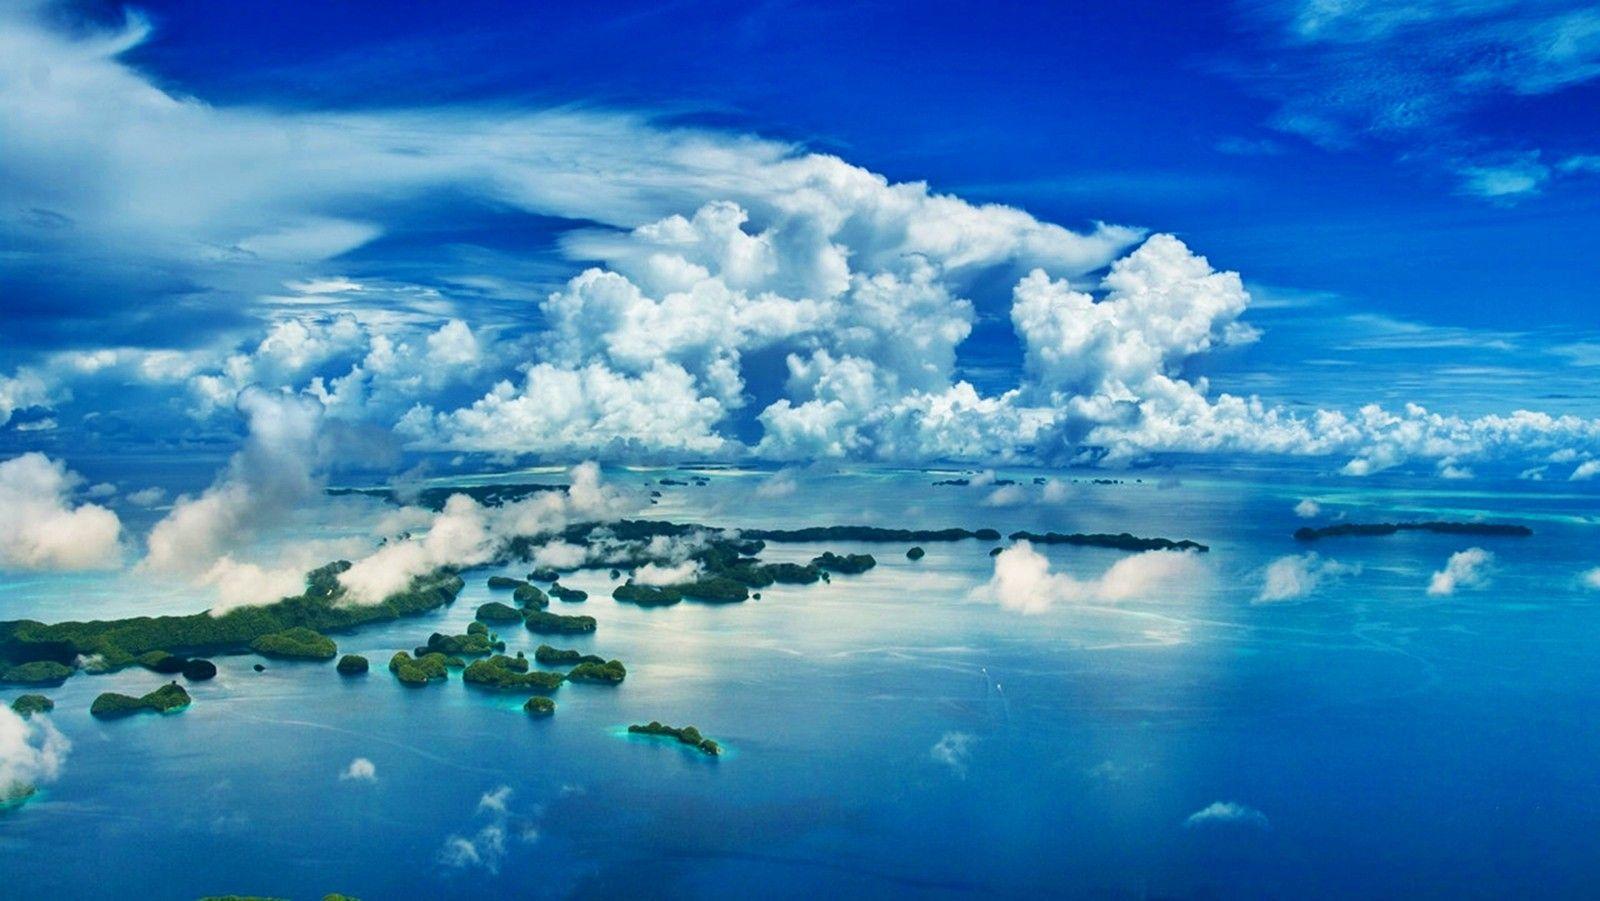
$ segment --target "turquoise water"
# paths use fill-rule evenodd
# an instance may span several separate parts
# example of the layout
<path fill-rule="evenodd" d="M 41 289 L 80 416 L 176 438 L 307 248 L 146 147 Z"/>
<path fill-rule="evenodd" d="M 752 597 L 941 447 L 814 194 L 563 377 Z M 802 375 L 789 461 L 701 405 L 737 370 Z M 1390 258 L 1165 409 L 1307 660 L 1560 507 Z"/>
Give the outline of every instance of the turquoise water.
<path fill-rule="evenodd" d="M 95 693 L 154 689 L 161 677 L 140 671 L 73 679 L 57 690 L 55 723 L 75 744 L 60 779 L 23 807 L 0 815 L 1 896 L 187 898 L 235 891 L 308 899 L 329 891 L 384 897 L 970 896 L 1219 897 L 1592 896 L 1600 891 L 1597 791 L 1600 599 L 1578 576 L 1600 562 L 1597 493 L 1582 486 L 1327 480 L 1293 471 L 1197 471 L 1117 485 L 1073 485 L 1050 503 L 1021 471 L 1022 503 L 987 506 L 993 488 L 932 488 L 929 473 L 890 471 L 799 475 L 792 495 L 759 490 L 771 473 L 710 471 L 710 487 L 671 488 L 649 515 L 732 526 L 834 524 L 1130 532 L 1206 541 L 1205 574 L 1142 599 L 1057 605 L 1026 616 L 968 596 L 993 570 L 985 543 L 932 544 L 915 564 L 895 545 L 825 547 L 874 552 L 879 568 L 826 585 L 767 588 L 760 602 L 644 609 L 613 603 L 604 571 L 572 578 L 592 599 L 554 607 L 599 618 L 596 636 L 552 642 L 624 659 L 630 674 L 621 687 L 565 685 L 554 718 L 529 720 L 518 697 L 483 694 L 460 683 L 403 690 L 381 663 L 436 630 L 461 631 L 488 593 L 478 570 L 458 603 L 440 614 L 339 637 L 341 651 L 367 654 L 377 666 L 365 679 L 341 679 L 330 666 L 220 657 L 218 679 L 190 687 L 196 703 L 182 714 L 99 723 L 86 714 Z M 1320 542 L 1317 552 L 1360 569 L 1293 603 L 1254 603 L 1268 561 L 1306 550 L 1290 538 L 1304 496 L 1323 504 L 1321 522 L 1480 517 L 1531 524 L 1531 540 L 1415 535 Z M 143 595 L 129 576 L 0 576 L 0 617 L 94 617 L 190 606 L 162 591 Z M 1476 544 L 1497 554 L 1488 585 L 1435 598 L 1424 587 L 1450 554 Z M 627 722 L 693 723 L 731 749 L 715 761 L 668 741 L 618 735 Z M 1056 570 L 1091 578 L 1124 556 L 1111 550 L 1043 547 Z M 767 558 L 805 560 L 824 546 L 775 545 Z M 375 780 L 339 778 L 355 757 L 372 761 Z M 517 628 L 504 637 L 529 653 L 541 639 Z M 610 478 L 641 483 L 662 473 L 617 471 Z M 1235 816 L 1189 819 L 1217 802 Z"/>

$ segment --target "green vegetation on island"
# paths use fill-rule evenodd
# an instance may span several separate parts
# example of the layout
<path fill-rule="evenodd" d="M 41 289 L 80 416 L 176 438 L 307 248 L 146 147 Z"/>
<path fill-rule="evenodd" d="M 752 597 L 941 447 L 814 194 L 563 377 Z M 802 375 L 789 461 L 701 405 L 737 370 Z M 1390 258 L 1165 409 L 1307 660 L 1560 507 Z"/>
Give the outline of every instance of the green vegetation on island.
<path fill-rule="evenodd" d="M 812 565 L 822 570 L 844 574 L 859 574 L 871 569 L 877 564 L 875 558 L 869 554 L 855 554 L 839 555 L 829 551 L 811 560 Z"/>
<path fill-rule="evenodd" d="M 434 681 L 445 681 L 448 677 L 448 668 L 464 666 L 463 662 L 458 658 L 454 658 L 442 653 L 430 653 L 414 658 L 407 652 L 399 651 L 390 659 L 389 668 L 403 684 L 410 686 L 422 686 Z"/>
<path fill-rule="evenodd" d="M 568 681 L 597 683 L 614 685 L 622 682 L 626 676 L 626 668 L 618 659 L 603 662 L 585 661 L 573 668 L 567 675 Z"/>
<path fill-rule="evenodd" d="M 523 580 L 499 575 L 491 576 L 487 579 L 487 587 L 492 590 L 513 590 L 527 583 Z"/>
<path fill-rule="evenodd" d="M 664 725 L 656 720 L 644 725 L 635 724 L 628 726 L 628 733 L 672 737 L 680 743 L 693 747 L 710 756 L 719 756 L 722 752 L 722 747 L 715 741 L 702 735 L 696 727 L 692 725 L 679 728 Z"/>
<path fill-rule="evenodd" d="M 1310 541 L 1330 537 L 1376 537 L 1387 536 L 1406 531 L 1416 531 L 1442 534 L 1493 537 L 1530 537 L 1533 533 L 1532 529 L 1524 525 L 1474 522 L 1429 521 L 1404 523 L 1343 523 L 1318 528 L 1302 527 L 1294 532 L 1294 538 L 1301 541 Z"/>
<path fill-rule="evenodd" d="M 554 701 L 546 697 L 540 696 L 533 696 L 526 701 L 523 708 L 528 715 L 538 718 L 551 716 L 555 712 L 556 706 Z"/>
<path fill-rule="evenodd" d="M 479 606 L 475 612 L 475 619 L 484 623 L 502 623 L 519 622 L 522 618 L 522 612 L 508 605 L 498 602 L 489 602 Z"/>
<path fill-rule="evenodd" d="M 566 615 L 554 614 L 541 610 L 527 610 L 525 616 L 525 625 L 528 630 L 537 634 L 572 634 L 591 633 L 596 630 L 597 622 L 594 617 L 583 615 Z"/>
<path fill-rule="evenodd" d="M 370 665 L 366 657 L 354 654 L 347 654 L 340 658 L 336 666 L 337 671 L 342 675 L 348 676 L 365 674 L 369 671 Z"/>
<path fill-rule="evenodd" d="M 556 582 L 559 578 L 559 573 L 556 569 L 548 567 L 542 567 L 534 569 L 529 575 L 528 578 L 533 581 L 552 583 Z"/>
<path fill-rule="evenodd" d="M 186 708 L 192 702 L 189 694 L 175 682 L 171 682 L 141 697 L 136 697 L 112 692 L 102 693 L 92 703 L 90 714 L 98 718 L 115 718 L 147 711 L 159 713 L 174 712 Z"/>
<path fill-rule="evenodd" d="M 827 526 L 795 529 L 746 529 L 739 532 L 745 538 L 776 543 L 817 543 L 838 541 L 884 543 L 930 543 L 966 540 L 995 541 L 1001 537 L 998 531 L 986 528 L 974 530 L 952 528 L 932 530 L 920 529 L 900 529 L 865 526 Z"/>
<path fill-rule="evenodd" d="M 461 578 L 448 568 L 414 579 L 407 589 L 371 605 L 350 603 L 337 577 L 350 566 L 341 560 L 308 573 L 306 592 L 267 605 L 237 608 L 216 615 L 206 612 L 198 614 L 50 624 L 27 620 L 0 622 L 0 677 L 17 665 L 46 660 L 65 665 L 80 656 L 100 658 L 105 669 L 114 670 L 133 665 L 139 657 L 153 651 L 177 653 L 243 652 L 258 638 L 301 626 L 319 633 L 347 631 L 366 625 L 421 614 L 453 602 L 463 585 Z"/>
<path fill-rule="evenodd" d="M 547 644 L 541 644 L 535 649 L 534 660 L 542 665 L 573 665 L 589 662 L 605 664 L 605 659 L 596 655 L 586 654 L 574 649 L 559 649 Z"/>
<path fill-rule="evenodd" d="M 418 657 L 431 653 L 439 653 L 451 656 L 481 656 L 504 650 L 504 642 L 495 639 L 487 633 L 471 633 L 456 635 L 446 635 L 436 632 L 429 636 L 426 645 L 417 647 L 413 652 Z"/>
<path fill-rule="evenodd" d="M 253 640 L 249 646 L 251 650 L 263 656 L 288 659 L 331 660 L 337 655 L 337 647 L 334 641 L 310 628 L 301 625 L 277 632 L 265 634 Z"/>
<path fill-rule="evenodd" d="M 10 706 L 13 711 L 22 717 L 26 718 L 36 713 L 47 713 L 53 710 L 55 706 L 53 700 L 42 694 L 25 694 L 16 698 Z"/>
<path fill-rule="evenodd" d="M 486 659 L 475 661 L 464 669 L 463 680 L 467 683 L 500 690 L 518 689 L 547 693 L 558 688 L 566 678 L 561 674 L 542 671 L 530 671 L 526 659 L 497 655 Z"/>
<path fill-rule="evenodd" d="M 538 587 L 524 583 L 516 588 L 513 594 L 513 599 L 524 608 L 531 608 L 542 609 L 548 606 L 549 600 L 545 593 Z"/>
<path fill-rule="evenodd" d="M 553 584 L 548 588 L 548 593 L 558 600 L 565 602 L 584 602 L 588 597 L 588 593 L 582 590 L 569 588 L 558 584 Z"/>
<path fill-rule="evenodd" d="M 29 685 L 54 685 L 62 683 L 75 672 L 73 668 L 55 661 L 39 660 L 13 666 L 0 670 L 0 682 Z"/>
<path fill-rule="evenodd" d="M 437 512 L 442 511 L 449 497 L 456 494 L 465 495 L 486 506 L 495 506 L 524 499 L 543 492 L 565 492 L 568 486 L 536 483 L 444 486 L 429 487 L 413 492 L 386 487 L 354 488 L 329 488 L 325 491 L 332 496 L 364 496 L 377 498 L 395 504 L 413 504 Z"/>
<path fill-rule="evenodd" d="M 1144 538 L 1125 533 L 1114 534 L 1102 533 L 1075 533 L 1065 534 L 1053 532 L 1039 533 L 1018 530 L 1009 536 L 1012 541 L 1027 540 L 1034 544 L 1086 546 L 1099 547 L 1138 552 L 1157 550 L 1193 551 L 1203 553 L 1210 551 L 1208 546 L 1188 539 L 1178 540 L 1163 538 Z"/>
<path fill-rule="evenodd" d="M 925 555 L 925 550 L 919 546 L 913 546 L 906 553 L 907 560 L 916 561 L 922 559 Z"/>

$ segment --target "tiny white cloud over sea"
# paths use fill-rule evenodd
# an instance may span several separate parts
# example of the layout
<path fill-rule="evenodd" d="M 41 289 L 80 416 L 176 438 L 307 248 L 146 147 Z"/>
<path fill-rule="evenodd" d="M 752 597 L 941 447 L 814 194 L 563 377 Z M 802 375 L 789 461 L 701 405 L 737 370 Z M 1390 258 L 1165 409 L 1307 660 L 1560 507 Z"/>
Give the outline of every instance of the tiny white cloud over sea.
<path fill-rule="evenodd" d="M 1233 801 L 1217 801 L 1193 813 L 1185 819 L 1184 826 L 1189 829 L 1223 825 L 1241 826 L 1265 830 L 1270 828 L 1270 822 L 1266 815 L 1257 809 Z"/>
<path fill-rule="evenodd" d="M 512 839 L 528 845 L 539 839 L 538 825 L 535 818 L 518 814 L 511 806 L 514 790 L 506 784 L 482 793 L 476 808 L 476 816 L 482 824 L 468 834 L 453 833 L 447 837 L 439 854 L 439 860 L 444 866 L 455 869 L 481 869 L 492 874 L 498 873 Z"/>
<path fill-rule="evenodd" d="M 1580 577 L 1582 584 L 1589 589 L 1600 590 L 1600 565 L 1584 572 Z"/>
<path fill-rule="evenodd" d="M 1262 585 L 1255 598 L 1257 603 L 1270 603 L 1301 599 L 1311 594 L 1330 580 L 1360 573 L 1360 567 L 1325 558 L 1315 552 L 1307 552 L 1299 555 L 1286 555 L 1273 560 L 1264 570 Z"/>
<path fill-rule="evenodd" d="M 1478 588 L 1488 584 L 1490 571 L 1495 558 L 1493 553 L 1477 546 L 1452 554 L 1443 569 L 1432 573 L 1426 593 L 1431 596 L 1451 596 L 1460 588 Z"/>
<path fill-rule="evenodd" d="M 1098 577 L 1082 579 L 1065 572 L 1052 572 L 1049 560 L 1026 540 L 1021 540 L 995 557 L 993 575 L 989 581 L 973 590 L 969 596 L 1025 614 L 1043 613 L 1057 603 L 1107 603 L 1141 598 L 1209 578 L 1209 571 L 1196 553 L 1173 551 L 1148 551 L 1120 559 Z"/>
<path fill-rule="evenodd" d="M 36 714 L 26 717 L 21 716 L 4 703 L 0 703 L 0 808 L 21 801 L 34 794 L 38 787 L 59 778 L 72 743 L 53 725 L 48 716 Z"/>
<path fill-rule="evenodd" d="M 1306 498 L 1301 500 L 1294 506 L 1294 511 L 1297 516 L 1301 518 L 1314 518 L 1321 514 L 1322 510 L 1321 505 L 1316 501 L 1310 498 Z"/>
<path fill-rule="evenodd" d="M 339 777 L 341 781 L 372 782 L 377 780 L 376 766 L 370 759 L 363 757 L 354 758 Z"/>
<path fill-rule="evenodd" d="M 948 731 L 930 748 L 930 756 L 936 761 L 946 766 L 959 777 L 966 778 L 971 758 L 971 749 L 976 740 L 971 734 L 957 731 Z"/>

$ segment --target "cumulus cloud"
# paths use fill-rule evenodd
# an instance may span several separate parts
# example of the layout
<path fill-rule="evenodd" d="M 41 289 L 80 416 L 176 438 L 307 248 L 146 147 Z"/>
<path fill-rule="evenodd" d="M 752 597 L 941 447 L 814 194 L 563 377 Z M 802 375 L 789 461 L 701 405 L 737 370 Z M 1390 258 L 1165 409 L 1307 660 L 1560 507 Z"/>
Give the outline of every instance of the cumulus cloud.
<path fill-rule="evenodd" d="M 238 396 L 239 410 L 247 419 L 248 433 L 244 444 L 213 484 L 198 496 L 180 497 L 166 516 L 153 527 L 147 539 L 147 554 L 142 565 L 158 571 L 195 574 L 207 573 L 223 555 L 224 551 L 268 526 L 284 520 L 298 504 L 320 493 L 317 439 L 321 410 L 316 401 L 251 389 Z"/>
<path fill-rule="evenodd" d="M 1488 584 L 1488 572 L 1494 561 L 1494 555 L 1485 549 L 1474 547 L 1451 554 L 1443 570 L 1432 573 L 1426 593 L 1431 596 L 1450 596 L 1460 588 L 1475 588 Z"/>
<path fill-rule="evenodd" d="M 1359 572 L 1361 567 L 1323 558 L 1314 551 L 1299 555 L 1288 555 L 1275 559 L 1265 568 L 1262 585 L 1256 597 L 1256 602 L 1267 603 L 1299 599 L 1311 594 L 1327 581 Z"/>
<path fill-rule="evenodd" d="M 339 777 L 341 781 L 360 781 L 369 782 L 376 781 L 376 768 L 374 763 L 369 759 L 362 757 L 358 757 L 353 759 L 345 769 L 341 772 Z"/>
<path fill-rule="evenodd" d="M 964 779 L 967 774 L 971 756 L 971 747 L 976 739 L 971 734 L 955 731 L 951 731 L 943 734 L 930 750 L 930 756 L 936 761 L 950 768 L 958 776 Z"/>
<path fill-rule="evenodd" d="M 539 836 L 537 824 L 532 818 L 516 814 L 509 804 L 514 791 L 508 786 L 503 785 L 482 794 L 477 807 L 477 815 L 489 821 L 468 835 L 454 834 L 447 837 L 439 855 L 440 863 L 453 868 L 480 868 L 492 874 L 498 872 L 508 849 L 509 839 L 515 838 L 525 843 L 536 842 Z"/>
<path fill-rule="evenodd" d="M 549 536 L 572 522 L 614 519 L 637 506 L 637 498 L 602 483 L 598 465 L 589 462 L 572 468 L 568 490 L 564 492 L 539 492 L 521 500 L 489 508 L 462 494 L 451 495 L 421 533 L 392 540 L 355 562 L 339 578 L 354 603 L 376 603 L 407 586 L 413 578 L 445 565 L 474 565 L 488 562 L 501 552 L 509 538 Z"/>
<path fill-rule="evenodd" d="M 1002 551 L 994 560 L 994 572 L 989 582 L 973 591 L 972 596 L 1024 614 L 1041 614 L 1057 603 L 1107 603 L 1145 597 L 1205 578 L 1207 571 L 1196 555 L 1188 552 L 1152 551 L 1136 554 L 1119 560 L 1097 578 L 1079 579 L 1068 573 L 1052 573 L 1048 559 L 1023 540 Z"/>
<path fill-rule="evenodd" d="M 48 716 L 37 714 L 24 718 L 4 704 L 0 704 L 0 803 L 31 794 L 34 789 L 58 778 L 71 748 L 71 742 L 55 728 Z"/>
<path fill-rule="evenodd" d="M 0 568 L 73 570 L 109 567 L 119 564 L 121 524 L 115 512 L 93 503 L 73 504 L 72 491 L 84 481 L 63 464 L 38 453 L 29 453 L 0 462 Z"/>
<path fill-rule="evenodd" d="M 1600 460 L 1588 460 L 1578 465 L 1569 476 L 1569 480 L 1574 481 L 1584 481 L 1592 479 L 1600 474 Z"/>
<path fill-rule="evenodd" d="M 1600 590 L 1600 567 L 1596 567 L 1584 572 L 1581 576 L 1581 582 L 1588 588 L 1596 590 Z"/>
<path fill-rule="evenodd" d="M 1184 822 L 1185 828 L 1196 828 L 1217 825 L 1235 825 L 1261 829 L 1270 828 L 1269 819 L 1260 811 L 1236 802 L 1226 801 L 1217 801 L 1190 815 Z"/>
<path fill-rule="evenodd" d="M 1322 509 L 1320 504 L 1316 501 L 1310 498 L 1300 499 L 1294 508 L 1295 515 L 1301 518 L 1314 518 L 1320 515 Z"/>
<path fill-rule="evenodd" d="M 647 564 L 634 571 L 631 579 L 640 585 L 659 586 L 677 584 L 694 580 L 699 572 L 699 564 L 694 561 L 686 561 L 672 566 L 660 566 L 654 563 Z"/>

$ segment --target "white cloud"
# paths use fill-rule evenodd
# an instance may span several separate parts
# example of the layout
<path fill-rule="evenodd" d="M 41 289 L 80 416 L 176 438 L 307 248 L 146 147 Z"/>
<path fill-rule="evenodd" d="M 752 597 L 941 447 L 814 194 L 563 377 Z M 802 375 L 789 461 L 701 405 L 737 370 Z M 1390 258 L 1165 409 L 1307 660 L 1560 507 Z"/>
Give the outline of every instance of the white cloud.
<path fill-rule="evenodd" d="M 368 555 L 353 562 L 351 568 L 339 576 L 355 603 L 376 603 L 407 586 L 413 578 L 445 565 L 476 565 L 492 560 L 508 539 L 521 536 L 536 537 L 553 534 L 571 522 L 612 520 L 636 507 L 638 499 L 603 484 L 598 466 L 587 462 L 571 469 L 567 492 L 538 492 L 521 500 L 489 508 L 462 494 L 452 495 L 420 534 L 389 541 Z"/>
<path fill-rule="evenodd" d="M 645 586 L 659 586 L 677 584 L 694 580 L 699 575 L 699 564 L 695 561 L 686 561 L 673 566 L 659 566 L 653 563 L 646 564 L 633 572 L 632 581 Z"/>
<path fill-rule="evenodd" d="M 1589 480 L 1600 474 L 1600 460 L 1588 460 L 1578 465 L 1569 476 L 1569 480 L 1574 481 L 1584 481 Z"/>
<path fill-rule="evenodd" d="M 1293 508 L 1296 516 L 1307 519 L 1316 517 L 1320 515 L 1322 510 L 1321 505 L 1316 501 L 1310 498 L 1303 498 Z"/>
<path fill-rule="evenodd" d="M 1451 554 L 1445 568 L 1432 574 L 1426 593 L 1431 596 L 1448 596 L 1454 594 L 1458 588 L 1477 588 L 1488 583 L 1488 570 L 1494 562 L 1494 554 L 1481 548 L 1475 547 Z"/>
<path fill-rule="evenodd" d="M 0 462 L 0 568 L 69 570 L 114 567 L 121 561 L 121 522 L 113 511 L 95 504 L 72 505 L 71 493 L 83 480 L 63 464 L 38 453 L 29 453 Z"/>
<path fill-rule="evenodd" d="M 57 399 L 58 391 L 42 374 L 32 369 L 24 368 L 9 376 L 0 375 L 0 426 L 5 426 L 17 410 L 33 407 L 50 407 Z"/>
<path fill-rule="evenodd" d="M 339 777 L 341 781 L 358 781 L 371 782 L 377 779 L 375 764 L 369 758 L 358 757 L 353 759 L 345 769 L 341 772 Z"/>
<path fill-rule="evenodd" d="M 1360 566 L 1343 564 L 1337 561 L 1323 558 L 1313 551 L 1298 555 L 1288 555 L 1275 559 L 1264 570 L 1262 586 L 1256 597 L 1257 602 L 1265 603 L 1285 601 L 1303 598 L 1318 589 L 1325 581 L 1360 572 Z"/>
<path fill-rule="evenodd" d="M 510 808 L 510 799 L 513 793 L 511 787 L 503 785 L 482 795 L 477 806 L 477 816 L 490 818 L 488 822 L 469 835 L 453 834 L 446 839 L 439 857 L 440 863 L 453 868 L 480 868 L 492 874 L 497 873 L 507 852 L 509 839 L 515 837 L 525 843 L 535 842 L 540 837 L 534 820 L 516 815 Z"/>
<path fill-rule="evenodd" d="M 1025 502 L 1027 498 L 1026 490 L 1021 485 L 1005 485 L 997 488 L 983 499 L 982 505 L 994 507 L 1014 506 Z"/>
<path fill-rule="evenodd" d="M 48 717 L 38 713 L 24 719 L 6 704 L 0 704 L 0 802 L 14 799 L 58 778 L 71 748 L 71 742 L 57 730 Z"/>
<path fill-rule="evenodd" d="M 1582 584 L 1591 589 L 1600 590 L 1600 567 L 1596 567 L 1584 572 L 1581 577 Z"/>
<path fill-rule="evenodd" d="M 200 584 L 215 588 L 217 601 L 210 611 L 215 614 L 237 607 L 271 603 L 283 598 L 301 594 L 306 588 L 305 574 L 316 565 L 302 559 L 301 563 L 267 567 L 253 563 L 237 561 L 231 555 L 224 555 L 195 580 Z"/>
<path fill-rule="evenodd" d="M 957 776 L 964 778 L 967 774 L 971 756 L 971 747 L 976 741 L 975 737 L 967 733 L 956 731 L 950 731 L 943 734 L 930 750 L 930 756 L 936 761 L 949 767 Z"/>
<path fill-rule="evenodd" d="M 126 496 L 129 503 L 144 507 L 153 507 L 160 503 L 166 497 L 166 491 L 159 487 L 151 486 L 131 492 Z"/>
<path fill-rule="evenodd" d="M 1169 551 L 1150 551 L 1122 558 L 1097 578 L 1079 579 L 1067 573 L 1051 573 L 1049 560 L 1024 539 L 1003 550 L 994 559 L 994 573 L 989 582 L 973 591 L 972 596 L 1024 614 L 1043 613 L 1056 603 L 1104 603 L 1147 597 L 1156 592 L 1182 585 L 1191 585 L 1207 576 L 1207 571 L 1195 553 Z"/>
<path fill-rule="evenodd" d="M 1217 801 L 1190 815 L 1184 822 L 1185 828 L 1194 828 L 1213 825 L 1238 825 L 1261 829 L 1270 828 L 1269 820 L 1261 811 L 1235 802 L 1227 801 Z"/>

